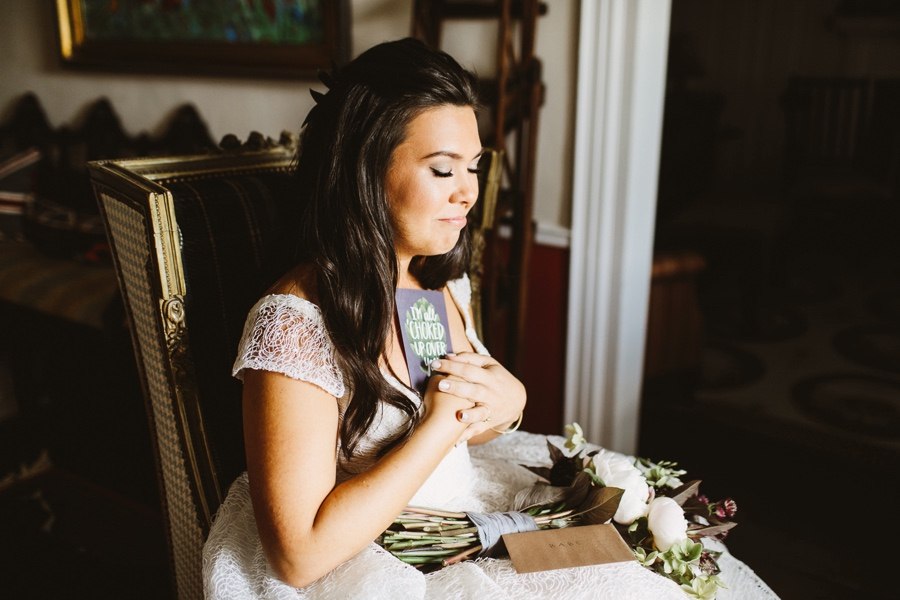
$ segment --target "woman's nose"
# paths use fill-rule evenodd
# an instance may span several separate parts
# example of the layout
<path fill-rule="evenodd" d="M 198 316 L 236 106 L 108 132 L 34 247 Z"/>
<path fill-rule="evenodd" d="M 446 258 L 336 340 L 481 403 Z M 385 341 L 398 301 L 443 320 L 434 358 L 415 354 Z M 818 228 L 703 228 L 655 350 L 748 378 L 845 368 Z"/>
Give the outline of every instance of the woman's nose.
<path fill-rule="evenodd" d="M 453 196 L 452 200 L 465 204 L 468 206 L 474 205 L 478 198 L 479 188 L 477 176 L 467 172 L 463 176 Z"/>

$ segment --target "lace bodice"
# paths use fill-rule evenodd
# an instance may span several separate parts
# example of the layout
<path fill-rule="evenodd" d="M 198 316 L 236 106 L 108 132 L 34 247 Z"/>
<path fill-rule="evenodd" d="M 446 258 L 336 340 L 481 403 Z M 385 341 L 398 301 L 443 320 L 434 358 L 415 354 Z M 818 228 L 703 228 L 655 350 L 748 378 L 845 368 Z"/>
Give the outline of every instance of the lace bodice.
<path fill-rule="evenodd" d="M 345 413 L 350 394 L 334 357 L 334 347 L 327 333 L 320 309 L 314 303 L 290 294 L 269 294 L 260 299 L 249 312 L 233 368 L 233 375 L 240 379 L 244 369 L 257 369 L 280 373 L 317 386 L 336 398 L 341 416 Z M 465 483 L 472 480 L 471 465 L 466 445 L 462 444 L 451 451 L 414 497 L 412 503 L 431 507 L 463 508 L 461 501 L 471 491 Z M 339 452 L 336 477 L 338 483 L 369 469 L 377 459 L 378 452 L 405 424 L 407 415 L 394 406 L 379 404 L 372 426 L 360 440 L 357 448 L 350 460 Z M 467 338 L 478 352 L 488 354 L 475 331 L 469 307 L 471 292 L 468 277 L 448 282 L 451 296 L 463 317 Z M 417 406 L 422 400 L 388 372 L 381 371 L 388 383 L 404 394 Z"/>

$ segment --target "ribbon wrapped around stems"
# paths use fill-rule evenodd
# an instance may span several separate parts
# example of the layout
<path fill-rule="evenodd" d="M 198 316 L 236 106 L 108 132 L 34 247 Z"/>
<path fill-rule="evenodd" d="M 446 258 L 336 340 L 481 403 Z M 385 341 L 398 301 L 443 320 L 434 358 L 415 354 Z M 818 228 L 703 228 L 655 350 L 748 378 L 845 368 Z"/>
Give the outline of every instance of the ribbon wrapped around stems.
<path fill-rule="evenodd" d="M 514 512 L 489 513 L 465 512 L 468 517 L 477 528 L 477 534 L 483 548 L 478 555 L 486 556 L 500 540 L 502 535 L 509 533 L 516 533 L 539 530 L 538 525 L 533 517 L 524 513 L 513 511 Z"/>

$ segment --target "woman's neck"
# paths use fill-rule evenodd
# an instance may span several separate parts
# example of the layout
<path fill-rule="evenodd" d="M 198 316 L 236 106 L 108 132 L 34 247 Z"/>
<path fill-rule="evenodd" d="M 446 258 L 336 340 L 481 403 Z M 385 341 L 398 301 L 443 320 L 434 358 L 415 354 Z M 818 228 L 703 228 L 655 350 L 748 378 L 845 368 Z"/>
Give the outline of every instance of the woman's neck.
<path fill-rule="evenodd" d="M 398 257 L 398 273 L 397 288 L 417 289 L 421 289 L 422 287 L 415 276 L 409 272 L 409 267 L 411 263 L 412 257 Z"/>

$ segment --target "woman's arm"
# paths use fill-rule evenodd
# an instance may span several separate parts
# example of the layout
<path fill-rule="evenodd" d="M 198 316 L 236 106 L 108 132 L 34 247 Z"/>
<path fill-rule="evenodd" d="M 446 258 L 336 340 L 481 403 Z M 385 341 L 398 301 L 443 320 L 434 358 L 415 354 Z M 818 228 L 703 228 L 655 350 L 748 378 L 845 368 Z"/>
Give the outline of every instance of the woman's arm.
<path fill-rule="evenodd" d="M 314 385 L 271 372 L 247 370 L 244 374 L 243 411 L 248 473 L 252 502 L 263 549 L 274 572 L 287 583 L 299 587 L 308 585 L 360 551 L 387 528 L 465 431 L 467 425 L 456 420 L 457 411 L 468 408 L 472 403 L 435 389 L 441 377 L 432 378 L 425 396 L 426 412 L 422 421 L 407 441 L 382 458 L 369 470 L 335 486 L 336 448 L 339 423 L 337 402 L 333 396 Z"/>

